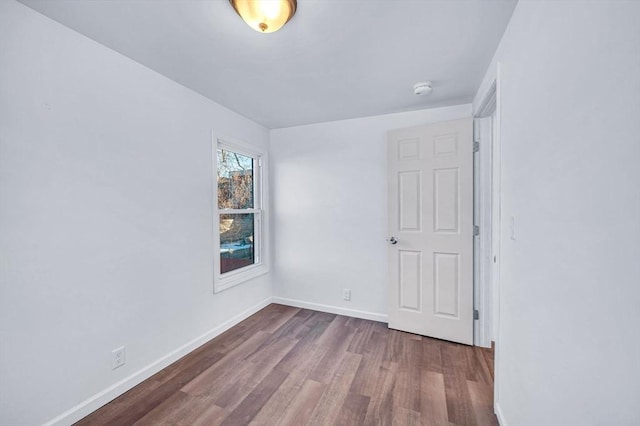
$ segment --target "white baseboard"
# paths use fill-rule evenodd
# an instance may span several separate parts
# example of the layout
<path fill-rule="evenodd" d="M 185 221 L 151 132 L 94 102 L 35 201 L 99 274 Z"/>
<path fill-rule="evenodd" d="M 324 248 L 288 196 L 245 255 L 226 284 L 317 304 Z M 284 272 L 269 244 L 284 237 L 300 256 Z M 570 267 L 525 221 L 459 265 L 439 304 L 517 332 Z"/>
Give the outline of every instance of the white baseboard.
<path fill-rule="evenodd" d="M 70 425 L 83 418 L 145 380 L 217 336 L 265 307 L 272 302 L 273 298 L 269 297 L 214 328 L 187 343 L 127 377 L 75 406 L 44 424 L 44 426 L 54 426 Z"/>
<path fill-rule="evenodd" d="M 500 406 L 498 402 L 495 402 L 494 406 L 494 410 L 500 426 L 508 426 L 507 422 L 505 421 L 504 416 L 502 413 Z"/>
<path fill-rule="evenodd" d="M 300 300 L 277 297 L 273 297 L 272 302 L 284 305 L 301 308 L 336 314 L 381 322 L 388 322 L 386 314 L 375 313 L 329 305 L 308 302 Z"/>

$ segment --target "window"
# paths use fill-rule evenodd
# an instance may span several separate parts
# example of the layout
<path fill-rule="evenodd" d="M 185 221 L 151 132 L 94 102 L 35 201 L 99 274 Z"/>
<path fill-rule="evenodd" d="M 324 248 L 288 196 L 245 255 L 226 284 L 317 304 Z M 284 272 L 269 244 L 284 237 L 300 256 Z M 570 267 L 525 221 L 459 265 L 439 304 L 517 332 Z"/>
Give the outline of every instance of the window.
<path fill-rule="evenodd" d="M 266 264 L 263 260 L 263 229 L 264 215 L 262 197 L 262 184 L 263 176 L 262 169 L 263 155 L 240 143 L 217 140 L 215 146 L 215 183 L 217 199 L 216 203 L 217 253 L 214 263 L 215 279 L 214 291 L 218 292 L 266 272 Z"/>

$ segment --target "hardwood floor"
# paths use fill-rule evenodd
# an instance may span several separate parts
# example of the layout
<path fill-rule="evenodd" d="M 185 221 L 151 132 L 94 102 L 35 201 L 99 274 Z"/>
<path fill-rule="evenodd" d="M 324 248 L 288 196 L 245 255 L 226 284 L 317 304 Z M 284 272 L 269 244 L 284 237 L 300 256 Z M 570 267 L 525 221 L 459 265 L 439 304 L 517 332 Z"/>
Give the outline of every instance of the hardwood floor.
<path fill-rule="evenodd" d="M 150 378 L 82 420 L 76 425 L 414 425 L 481 426 L 498 424 L 493 411 L 493 355 L 491 350 L 461 345 L 387 329 L 387 324 L 272 304 Z"/>

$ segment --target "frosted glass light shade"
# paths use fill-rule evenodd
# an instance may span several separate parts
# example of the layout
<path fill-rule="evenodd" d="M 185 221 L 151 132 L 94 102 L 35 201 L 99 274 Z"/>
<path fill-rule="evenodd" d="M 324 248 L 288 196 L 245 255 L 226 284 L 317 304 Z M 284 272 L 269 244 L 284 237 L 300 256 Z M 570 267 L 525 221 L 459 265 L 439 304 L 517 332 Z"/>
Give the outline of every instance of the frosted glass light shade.
<path fill-rule="evenodd" d="M 258 32 L 267 33 L 275 32 L 283 26 L 292 18 L 296 11 L 297 5 L 297 0 L 229 0 L 236 11 L 249 26 Z"/>

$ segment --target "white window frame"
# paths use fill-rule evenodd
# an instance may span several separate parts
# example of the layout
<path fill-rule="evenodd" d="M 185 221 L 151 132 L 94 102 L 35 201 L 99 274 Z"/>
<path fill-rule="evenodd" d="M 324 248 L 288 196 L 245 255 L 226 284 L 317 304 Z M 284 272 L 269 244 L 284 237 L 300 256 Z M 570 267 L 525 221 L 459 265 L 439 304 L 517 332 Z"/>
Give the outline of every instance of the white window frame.
<path fill-rule="evenodd" d="M 239 140 L 227 137 L 216 137 L 214 134 L 212 143 L 213 179 L 213 237 L 214 257 L 213 261 L 214 269 L 214 293 L 217 293 L 267 273 L 269 269 L 267 247 L 267 211 L 266 207 L 267 201 L 267 153 L 255 146 Z M 218 194 L 217 171 L 218 166 L 217 153 L 218 148 L 254 158 L 254 209 L 218 209 Z M 256 219 L 254 223 L 254 255 L 255 263 L 226 273 L 221 273 L 220 258 L 220 235 L 219 230 L 220 214 L 231 213 L 254 213 Z"/>

